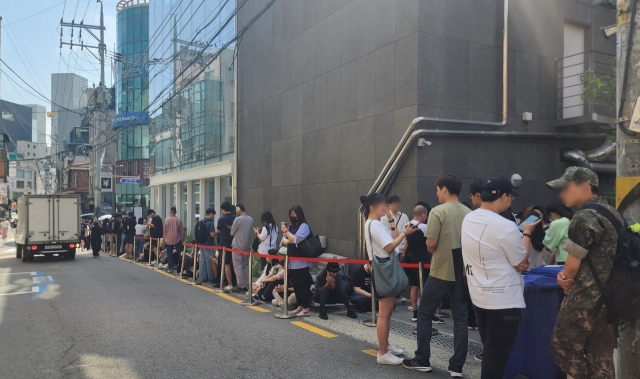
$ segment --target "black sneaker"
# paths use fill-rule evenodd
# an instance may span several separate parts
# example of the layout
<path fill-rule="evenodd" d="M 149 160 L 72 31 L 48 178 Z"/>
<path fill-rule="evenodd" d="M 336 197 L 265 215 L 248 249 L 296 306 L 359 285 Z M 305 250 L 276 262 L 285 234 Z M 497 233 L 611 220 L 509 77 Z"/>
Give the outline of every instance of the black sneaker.
<path fill-rule="evenodd" d="M 450 373 L 451 377 L 452 377 L 463 378 L 462 367 L 458 366 L 449 365 L 447 371 Z"/>
<path fill-rule="evenodd" d="M 474 356 L 474 360 L 481 363 L 483 358 L 483 353 L 479 353 Z"/>
<path fill-rule="evenodd" d="M 347 315 L 350 318 L 354 318 L 354 319 L 358 317 L 356 313 L 352 310 L 348 310 Z"/>
<path fill-rule="evenodd" d="M 324 320 L 328 320 L 328 316 L 325 310 L 321 310 L 319 314 L 319 317 Z"/>
<path fill-rule="evenodd" d="M 237 287 L 232 290 L 233 293 L 245 293 L 249 290 L 245 287 Z"/>
<path fill-rule="evenodd" d="M 402 364 L 405 368 L 413 371 L 426 372 L 430 372 L 432 371 L 429 360 L 423 361 L 425 362 L 420 362 L 415 359 L 404 359 Z"/>

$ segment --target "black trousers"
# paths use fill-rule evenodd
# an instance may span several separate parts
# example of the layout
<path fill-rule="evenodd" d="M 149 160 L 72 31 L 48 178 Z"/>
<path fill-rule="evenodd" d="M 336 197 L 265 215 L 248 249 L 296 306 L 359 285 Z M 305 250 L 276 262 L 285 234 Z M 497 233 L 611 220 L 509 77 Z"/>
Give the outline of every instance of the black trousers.
<path fill-rule="evenodd" d="M 257 294 L 258 297 L 264 301 L 269 301 L 274 299 L 273 294 L 272 294 L 277 285 L 281 285 L 284 284 L 284 280 L 277 280 L 275 281 L 266 283 L 266 285 L 259 290 Z"/>
<path fill-rule="evenodd" d="M 504 374 L 504 370 L 512 348 L 517 336 L 519 324 L 521 321 L 521 309 L 517 308 L 507 309 L 489 310 L 477 307 L 476 306 L 475 311 L 485 332 L 484 348 L 483 353 L 481 379 L 488 379 L 503 378 Z"/>
<path fill-rule="evenodd" d="M 323 288 L 322 290 L 316 292 L 314 296 L 314 300 L 320 304 L 320 310 L 325 310 L 325 306 L 327 303 L 332 304 L 341 303 L 345 305 L 348 311 L 351 307 L 346 293 L 343 288 L 335 288 L 331 290 L 327 288 Z"/>
<path fill-rule="evenodd" d="M 357 306 L 358 307 L 365 311 L 370 312 L 372 308 L 371 307 L 371 303 L 372 305 L 371 299 L 365 296 L 356 294 L 352 294 L 350 298 L 350 303 Z"/>
<path fill-rule="evenodd" d="M 309 308 L 310 288 L 313 282 L 313 280 L 309 272 L 309 268 L 293 269 L 289 269 L 289 273 L 290 279 L 293 285 L 296 297 L 296 301 L 297 305 L 307 309 Z"/>

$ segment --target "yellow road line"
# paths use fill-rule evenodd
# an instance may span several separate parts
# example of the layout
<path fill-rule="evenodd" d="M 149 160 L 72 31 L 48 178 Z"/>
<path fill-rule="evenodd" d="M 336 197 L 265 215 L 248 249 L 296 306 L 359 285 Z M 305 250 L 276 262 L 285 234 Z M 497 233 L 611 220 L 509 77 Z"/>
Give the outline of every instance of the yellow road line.
<path fill-rule="evenodd" d="M 378 350 L 372 349 L 367 349 L 362 351 L 367 354 L 372 356 L 377 357 L 378 353 L 379 353 Z"/>
<path fill-rule="evenodd" d="M 198 285 L 194 287 L 216 294 L 221 297 L 231 301 L 237 304 L 241 304 L 243 301 L 237 298 L 232 296 L 225 293 L 219 293 L 215 292 L 212 288 L 206 286 Z M 157 272 L 164 275 L 175 279 L 184 283 L 189 283 L 189 281 L 182 278 L 176 277 L 172 274 L 159 270 L 154 270 Z M 248 308 L 261 313 L 271 313 L 271 311 L 267 309 L 256 306 L 248 306 Z M 141 263 L 135 263 L 138 265 L 149 269 L 153 269 L 154 267 L 145 265 Z"/>
<path fill-rule="evenodd" d="M 338 335 L 329 332 L 311 325 L 304 322 L 298 321 L 294 321 L 290 323 L 304 329 L 322 336 L 328 338 L 334 338 L 338 336 Z"/>

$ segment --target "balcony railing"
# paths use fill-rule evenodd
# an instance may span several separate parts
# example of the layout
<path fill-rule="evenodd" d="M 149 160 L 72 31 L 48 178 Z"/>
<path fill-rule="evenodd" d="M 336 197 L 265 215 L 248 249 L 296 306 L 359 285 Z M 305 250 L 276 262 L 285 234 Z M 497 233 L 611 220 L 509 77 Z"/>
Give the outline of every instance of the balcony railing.
<path fill-rule="evenodd" d="M 557 79 L 558 83 L 557 110 L 557 120 L 563 120 L 585 116 L 589 116 L 595 113 L 605 116 L 612 116 L 616 113 L 610 107 L 603 105 L 595 104 L 587 100 L 583 100 L 585 73 L 589 71 L 592 75 L 599 77 L 605 81 L 615 81 L 615 56 L 608 54 L 594 51 L 585 52 L 565 57 L 557 60 Z"/>

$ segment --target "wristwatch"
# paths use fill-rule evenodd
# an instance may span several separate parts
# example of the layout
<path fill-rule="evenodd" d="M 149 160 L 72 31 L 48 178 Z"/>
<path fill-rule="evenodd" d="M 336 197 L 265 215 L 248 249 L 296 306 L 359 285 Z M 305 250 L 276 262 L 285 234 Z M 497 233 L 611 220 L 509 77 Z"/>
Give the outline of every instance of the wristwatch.
<path fill-rule="evenodd" d="M 391 227 L 391 231 L 395 231 L 397 229 L 395 227 Z"/>

